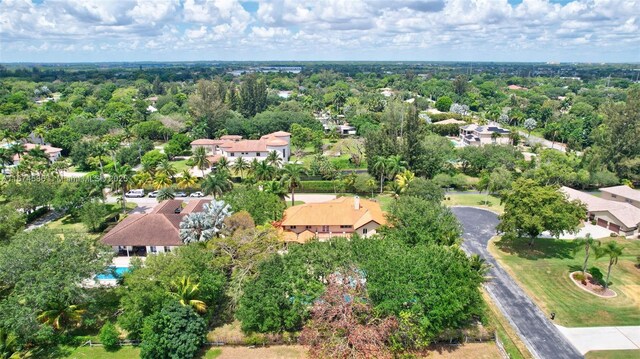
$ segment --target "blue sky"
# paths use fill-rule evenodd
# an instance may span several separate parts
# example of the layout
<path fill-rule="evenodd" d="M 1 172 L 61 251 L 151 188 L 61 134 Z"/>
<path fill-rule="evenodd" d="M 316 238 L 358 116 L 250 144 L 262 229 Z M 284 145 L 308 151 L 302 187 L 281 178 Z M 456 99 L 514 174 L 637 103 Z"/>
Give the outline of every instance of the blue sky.
<path fill-rule="evenodd" d="M 492 61 L 632 62 L 640 62 L 640 0 L 255 0 L 0 0 L 0 62 L 169 61 L 220 60 L 359 60 Z"/>

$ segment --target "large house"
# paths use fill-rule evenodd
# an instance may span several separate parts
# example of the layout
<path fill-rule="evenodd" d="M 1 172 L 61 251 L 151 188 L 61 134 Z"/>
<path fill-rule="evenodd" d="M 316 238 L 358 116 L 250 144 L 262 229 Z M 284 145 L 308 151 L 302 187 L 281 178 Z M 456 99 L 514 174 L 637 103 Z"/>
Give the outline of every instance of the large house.
<path fill-rule="evenodd" d="M 483 146 L 489 144 L 498 144 L 505 145 L 510 143 L 510 131 L 501 127 L 495 123 L 491 123 L 488 125 L 471 124 L 460 127 L 460 134 L 459 136 L 462 143 L 469 146 Z"/>
<path fill-rule="evenodd" d="M 225 157 L 230 163 L 235 162 L 237 158 L 242 158 L 246 161 L 250 162 L 256 159 L 259 161 L 265 160 L 270 152 L 275 152 L 282 158 L 283 162 L 288 162 L 290 155 L 290 140 L 291 134 L 283 131 L 280 131 L 262 136 L 259 140 L 247 140 L 237 135 L 229 135 L 221 136 L 220 139 L 199 139 L 191 142 L 192 151 L 199 147 L 204 147 L 209 157 L 209 161 L 213 163 L 217 162 L 220 158 Z"/>
<path fill-rule="evenodd" d="M 42 150 L 48 158 L 52 163 L 61 157 L 62 150 L 63 149 L 44 144 L 40 144 L 26 143 L 24 145 L 24 149 L 23 153 L 19 155 L 15 154 L 12 159 L 13 165 L 18 165 L 23 155 L 27 153 L 31 150 L 38 149 Z"/>
<path fill-rule="evenodd" d="M 105 235 L 101 240 L 103 244 L 111 246 L 118 255 L 127 256 L 145 256 L 150 253 L 157 253 L 170 252 L 175 248 L 183 244 L 179 235 L 179 224 L 186 215 L 196 212 L 202 212 L 204 204 L 209 203 L 209 200 L 191 200 L 183 206 L 184 202 L 180 200 L 169 200 L 159 203 L 150 213 L 130 214 Z"/>
<path fill-rule="evenodd" d="M 335 237 L 348 237 L 355 233 L 361 236 L 366 237 L 373 235 L 380 226 L 386 224 L 386 218 L 378 203 L 361 199 L 357 197 L 343 197 L 321 203 L 310 203 L 291 207 L 286 210 L 281 225 L 284 240 L 288 242 L 295 242 L 304 243 L 313 238 L 323 240 Z"/>
<path fill-rule="evenodd" d="M 609 199 L 612 195 L 612 191 L 621 195 L 622 193 L 637 200 L 639 192 L 629 188 L 630 192 L 617 186 L 617 187 L 601 188 L 602 197 L 597 197 L 590 194 L 567 187 L 562 187 L 561 191 L 565 193 L 569 199 L 582 201 L 587 207 L 587 215 L 590 221 L 594 221 L 597 225 L 608 229 L 613 232 L 626 236 L 633 236 L 639 234 L 638 230 L 640 226 L 640 208 L 626 201 L 620 201 L 617 194 L 613 194 L 613 200 Z"/>
<path fill-rule="evenodd" d="M 640 208 L 640 191 L 632 189 L 628 186 L 624 185 L 609 187 L 600 189 L 602 198 L 608 200 L 620 202 L 624 202 L 632 205 L 635 207 Z"/>

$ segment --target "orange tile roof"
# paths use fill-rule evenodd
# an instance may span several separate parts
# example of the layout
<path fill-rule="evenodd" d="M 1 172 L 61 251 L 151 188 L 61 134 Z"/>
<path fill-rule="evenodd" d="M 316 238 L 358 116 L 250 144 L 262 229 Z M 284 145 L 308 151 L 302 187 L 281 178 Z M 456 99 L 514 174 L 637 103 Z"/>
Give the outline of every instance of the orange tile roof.
<path fill-rule="evenodd" d="M 355 209 L 354 205 L 355 197 L 342 197 L 334 200 L 322 203 L 312 203 L 289 207 L 285 212 L 282 226 L 312 226 L 349 225 L 356 229 L 372 221 L 382 225 L 386 224 L 386 219 L 382 210 L 377 202 L 361 199 L 359 209 Z"/>
<path fill-rule="evenodd" d="M 308 230 L 306 230 L 298 234 L 294 233 L 296 232 L 289 231 L 285 231 L 282 233 L 282 237 L 285 242 L 292 242 L 305 243 L 317 236 L 312 232 Z"/>
<path fill-rule="evenodd" d="M 224 135 L 219 138 L 222 140 L 238 140 L 242 139 L 242 136 L 240 135 Z"/>
<path fill-rule="evenodd" d="M 224 143 L 226 141 L 221 140 L 207 139 L 198 139 L 193 141 L 189 144 L 194 145 L 219 145 Z"/>

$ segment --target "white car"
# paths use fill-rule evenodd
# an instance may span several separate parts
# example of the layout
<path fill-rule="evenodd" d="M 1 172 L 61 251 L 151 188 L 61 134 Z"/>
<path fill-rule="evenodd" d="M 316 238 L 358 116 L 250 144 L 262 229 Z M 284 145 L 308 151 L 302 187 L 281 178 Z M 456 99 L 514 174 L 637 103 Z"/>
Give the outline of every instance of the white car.
<path fill-rule="evenodd" d="M 189 195 L 189 197 L 204 197 L 204 194 L 202 192 L 198 191 L 196 192 L 194 192 Z"/>
<path fill-rule="evenodd" d="M 150 198 L 154 198 L 158 196 L 159 191 L 155 191 L 151 192 L 148 196 Z"/>
<path fill-rule="evenodd" d="M 185 192 L 179 191 L 180 192 L 175 192 L 174 196 L 177 197 L 187 197 L 187 194 Z"/>
<path fill-rule="evenodd" d="M 141 198 L 145 196 L 144 189 L 133 189 L 125 193 L 125 197 L 134 197 Z"/>

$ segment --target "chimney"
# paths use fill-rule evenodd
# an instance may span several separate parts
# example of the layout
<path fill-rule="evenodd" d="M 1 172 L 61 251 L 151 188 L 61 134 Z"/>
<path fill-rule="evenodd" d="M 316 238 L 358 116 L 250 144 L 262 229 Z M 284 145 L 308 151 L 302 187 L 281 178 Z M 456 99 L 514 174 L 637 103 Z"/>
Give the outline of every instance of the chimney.
<path fill-rule="evenodd" d="M 355 196 L 354 199 L 354 208 L 355 210 L 359 210 L 360 206 L 360 200 L 359 196 Z"/>

